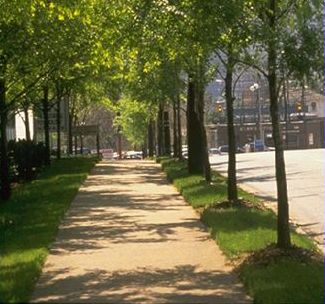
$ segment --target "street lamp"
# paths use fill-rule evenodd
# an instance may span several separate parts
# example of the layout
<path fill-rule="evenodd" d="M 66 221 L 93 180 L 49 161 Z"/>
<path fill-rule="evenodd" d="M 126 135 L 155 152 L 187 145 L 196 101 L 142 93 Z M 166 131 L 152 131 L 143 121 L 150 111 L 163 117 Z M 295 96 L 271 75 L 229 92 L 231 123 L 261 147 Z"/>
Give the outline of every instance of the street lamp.
<path fill-rule="evenodd" d="M 259 91 L 260 87 L 258 83 L 254 83 L 254 84 L 249 87 L 249 88 L 251 92 L 255 92 L 256 90 L 256 100 L 258 111 L 258 117 L 257 121 L 258 129 L 258 136 L 260 140 L 261 138 L 264 143 L 264 137 L 262 125 L 262 114 L 260 100 Z"/>

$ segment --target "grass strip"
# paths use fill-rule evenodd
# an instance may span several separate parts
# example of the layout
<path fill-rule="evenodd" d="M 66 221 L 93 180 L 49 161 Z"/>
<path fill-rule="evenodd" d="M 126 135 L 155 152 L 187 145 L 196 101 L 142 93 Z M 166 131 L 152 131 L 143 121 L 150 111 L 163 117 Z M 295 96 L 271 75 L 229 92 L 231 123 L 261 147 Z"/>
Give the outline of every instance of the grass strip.
<path fill-rule="evenodd" d="M 231 259 L 243 260 L 247 256 L 264 249 L 276 242 L 277 228 L 277 222 L 276 215 L 270 210 L 259 208 L 215 208 L 218 204 L 227 200 L 227 188 L 226 179 L 217 173 L 213 173 L 212 184 L 208 185 L 202 176 L 196 175 L 188 175 L 186 161 L 179 161 L 169 158 L 162 158 L 160 163 L 168 178 L 176 187 L 190 205 L 200 210 L 202 220 L 209 228 L 213 237 L 223 252 Z M 240 277 L 247 289 L 249 294 L 254 298 L 254 303 L 324 303 L 324 264 L 321 258 L 300 260 L 293 257 L 283 255 L 265 264 L 257 263 L 253 261 L 249 263 L 243 263 L 242 267 L 238 268 Z M 307 252 L 315 252 L 316 248 L 315 244 L 307 237 L 292 231 L 292 241 L 295 246 L 303 248 Z M 262 203 L 257 197 L 240 189 L 239 196 L 257 206 Z"/>
<path fill-rule="evenodd" d="M 71 158 L 53 162 L 52 166 L 44 170 L 37 179 L 27 184 L 19 186 L 14 192 L 10 200 L 6 202 L 0 202 L 0 303 L 27 303 L 39 276 L 50 246 L 54 240 L 57 233 L 58 227 L 62 218 L 76 194 L 81 184 L 85 179 L 90 170 L 96 162 L 95 158 Z"/>

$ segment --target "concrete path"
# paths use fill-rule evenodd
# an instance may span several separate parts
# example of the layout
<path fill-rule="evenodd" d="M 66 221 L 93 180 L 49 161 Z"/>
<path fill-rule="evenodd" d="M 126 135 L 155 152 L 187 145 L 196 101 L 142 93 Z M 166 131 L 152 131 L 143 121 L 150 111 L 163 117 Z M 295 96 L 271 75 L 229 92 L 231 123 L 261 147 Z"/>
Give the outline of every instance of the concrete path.
<path fill-rule="evenodd" d="M 158 166 L 148 161 L 120 161 L 115 162 L 103 162 L 97 165 L 77 195 L 60 228 L 57 239 L 52 248 L 32 298 L 32 302 L 79 303 L 196 303 L 245 303 L 250 302 L 224 258 L 214 241 L 209 238 L 209 234 L 199 220 L 198 216 L 166 181 Z"/>

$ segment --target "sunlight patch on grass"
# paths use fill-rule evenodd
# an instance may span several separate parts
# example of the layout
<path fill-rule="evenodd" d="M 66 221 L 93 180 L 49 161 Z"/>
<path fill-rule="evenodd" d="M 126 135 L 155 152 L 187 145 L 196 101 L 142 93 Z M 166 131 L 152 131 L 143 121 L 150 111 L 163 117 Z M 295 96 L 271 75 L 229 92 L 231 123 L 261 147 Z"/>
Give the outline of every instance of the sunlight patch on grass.
<path fill-rule="evenodd" d="M 208 209 L 204 210 L 202 217 L 203 222 L 209 226 L 213 237 L 217 242 L 221 249 L 231 258 L 238 257 L 242 254 L 261 249 L 271 244 L 276 242 L 276 216 L 272 211 L 266 210 L 239 208 L 229 208 L 227 209 L 216 209 L 218 210 Z M 308 249 L 315 249 L 315 245 L 306 237 L 293 232 L 292 233 L 292 240 L 295 245 Z"/>

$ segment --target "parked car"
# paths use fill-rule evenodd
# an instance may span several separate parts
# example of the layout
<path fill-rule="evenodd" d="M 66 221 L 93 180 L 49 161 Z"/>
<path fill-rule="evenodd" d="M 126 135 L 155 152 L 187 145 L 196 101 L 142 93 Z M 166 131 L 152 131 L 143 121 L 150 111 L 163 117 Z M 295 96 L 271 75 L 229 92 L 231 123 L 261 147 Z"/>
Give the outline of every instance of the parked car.
<path fill-rule="evenodd" d="M 113 149 L 101 149 L 100 152 L 103 158 L 103 159 L 107 159 L 112 160 L 114 157 Z"/>
<path fill-rule="evenodd" d="M 142 159 L 142 153 L 143 155 L 142 151 L 127 151 L 125 155 L 124 156 L 125 159 Z"/>
<path fill-rule="evenodd" d="M 250 143 L 245 144 L 244 148 L 245 152 L 260 152 L 269 151 L 273 151 L 276 149 L 273 147 L 271 147 L 264 145 L 264 148 L 260 148 L 257 150 L 256 151 L 254 142 L 250 142 Z"/>
<path fill-rule="evenodd" d="M 228 153 L 229 151 L 229 146 L 227 145 L 223 145 L 218 148 L 219 152 L 219 154 L 221 154 Z M 236 151 L 236 153 L 243 153 L 245 152 L 244 148 L 237 146 Z"/>
<path fill-rule="evenodd" d="M 86 147 L 81 148 L 83 149 L 79 148 L 78 147 L 76 151 L 73 147 L 72 153 L 73 151 L 73 154 L 80 154 L 87 155 L 91 154 L 91 149 Z M 56 151 L 56 148 L 55 149 Z"/>
<path fill-rule="evenodd" d="M 220 155 L 220 152 L 218 148 L 210 148 L 209 150 L 209 154 L 212 155 Z"/>

